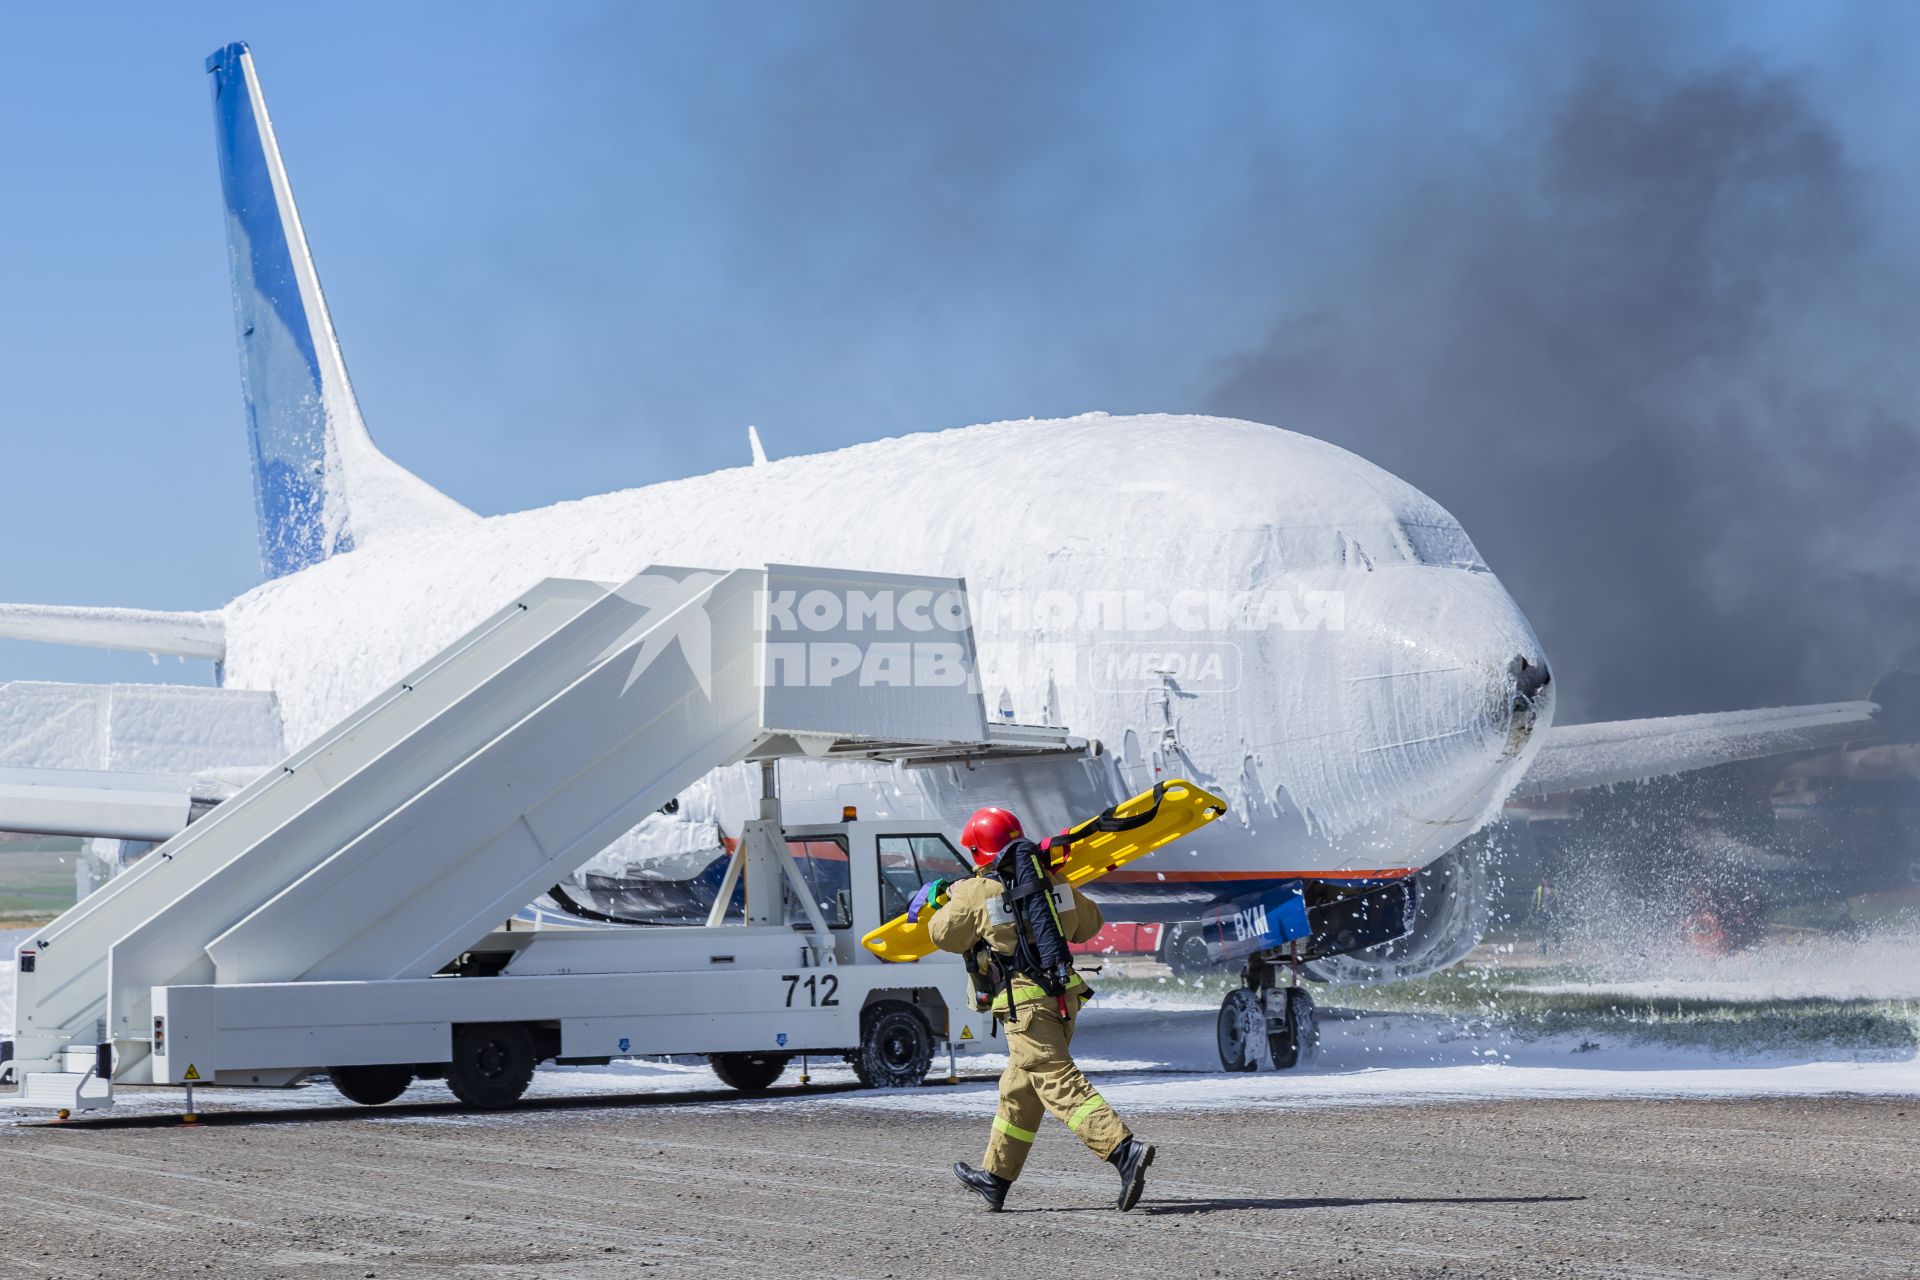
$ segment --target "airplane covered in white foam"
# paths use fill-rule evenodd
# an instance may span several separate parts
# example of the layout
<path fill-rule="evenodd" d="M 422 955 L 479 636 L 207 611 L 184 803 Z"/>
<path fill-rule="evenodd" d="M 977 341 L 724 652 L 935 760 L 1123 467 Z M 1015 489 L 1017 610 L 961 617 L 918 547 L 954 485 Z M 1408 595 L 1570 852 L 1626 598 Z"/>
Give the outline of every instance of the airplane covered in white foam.
<path fill-rule="evenodd" d="M 1362 952 L 1317 938 L 1322 976 L 1404 976 L 1452 964 L 1479 938 L 1487 890 L 1466 845 L 1513 800 L 1869 736 L 1870 702 L 1556 728 L 1547 659 L 1526 618 L 1451 514 L 1402 479 L 1334 445 L 1272 426 L 1193 415 L 1106 416 L 1000 423 L 875 441 L 825 454 L 769 460 L 753 436 L 751 465 L 516 513 L 482 518 L 381 454 L 369 434 L 350 383 L 247 46 L 233 43 L 209 57 L 265 582 L 215 612 L 174 613 L 32 605 L 0 606 L 0 637 L 118 648 L 213 660 L 217 689 L 0 684 L 0 829 L 157 840 L 348 713 L 541 577 L 623 580 L 649 563 L 728 567 L 780 562 L 963 577 L 969 587 L 988 709 L 1003 721 L 1066 727 L 1086 750 L 1024 763 L 912 768 L 820 761 L 783 762 L 780 787 L 796 820 L 862 813 L 926 817 L 930 831 L 954 832 L 975 806 L 1001 803 L 1042 831 L 1091 814 L 1168 776 L 1190 777 L 1231 801 L 1230 817 L 1100 883 L 1109 918 L 1184 920 L 1266 885 L 1297 880 L 1316 905 L 1398 881 L 1420 886 L 1407 933 Z M 598 916 L 640 916 L 715 882 L 730 839 L 755 809 L 757 774 L 714 774 L 591 863 L 571 889 Z"/>

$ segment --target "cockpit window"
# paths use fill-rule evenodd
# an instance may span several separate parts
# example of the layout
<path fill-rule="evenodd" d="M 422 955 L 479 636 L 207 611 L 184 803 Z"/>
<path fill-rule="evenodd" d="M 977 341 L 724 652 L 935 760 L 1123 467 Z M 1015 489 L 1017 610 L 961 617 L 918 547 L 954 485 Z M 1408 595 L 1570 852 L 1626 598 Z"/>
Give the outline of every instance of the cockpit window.
<path fill-rule="evenodd" d="M 1420 564 L 1483 571 L 1487 568 L 1467 536 L 1458 525 L 1408 522 L 1402 525 L 1402 532 L 1416 559 Z"/>
<path fill-rule="evenodd" d="M 1375 567 L 1372 557 L 1357 539 L 1347 534 L 1340 534 L 1342 566 L 1346 568 L 1372 572 Z"/>
<path fill-rule="evenodd" d="M 1264 568 L 1293 572 L 1333 569 L 1366 572 L 1407 564 L 1485 571 L 1487 567 L 1465 532 L 1440 509 L 1429 504 L 1407 513 L 1413 518 L 1342 519 L 1336 523 L 1270 524 L 1251 529 L 1246 555 Z"/>

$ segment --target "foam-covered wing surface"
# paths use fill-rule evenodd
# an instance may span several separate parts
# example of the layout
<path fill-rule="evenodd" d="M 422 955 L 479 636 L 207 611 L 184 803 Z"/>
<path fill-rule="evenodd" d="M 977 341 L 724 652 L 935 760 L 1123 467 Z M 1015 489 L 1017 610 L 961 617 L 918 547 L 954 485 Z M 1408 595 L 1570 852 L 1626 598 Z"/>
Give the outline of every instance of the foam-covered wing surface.
<path fill-rule="evenodd" d="M 195 813 L 226 798 L 285 756 L 277 699 L 272 693 L 167 685 L 90 685 L 18 681 L 0 683 L 0 832 L 164 841 L 184 828 Z"/>
<path fill-rule="evenodd" d="M 109 607 L 63 606 L 0 603 L 0 639 L 72 645 L 222 661 L 225 653 L 224 620 L 219 612 L 160 611 Z"/>
<path fill-rule="evenodd" d="M 1552 727 L 1536 760 L 1514 792 L 1515 800 L 1679 773 L 1739 761 L 1825 747 L 1878 736 L 1872 701 L 1835 703 Z"/>
<path fill-rule="evenodd" d="M 286 755 L 277 698 L 268 692 L 165 685 L 97 685 L 15 681 L 0 683 L 0 767 L 194 776 L 214 771 L 237 770 L 264 771 Z"/>
<path fill-rule="evenodd" d="M 33 769 L 0 767 L 0 831 L 37 835 L 72 836 L 163 841 L 185 829 L 194 813 L 234 795 L 243 783 L 242 779 L 86 770 Z"/>

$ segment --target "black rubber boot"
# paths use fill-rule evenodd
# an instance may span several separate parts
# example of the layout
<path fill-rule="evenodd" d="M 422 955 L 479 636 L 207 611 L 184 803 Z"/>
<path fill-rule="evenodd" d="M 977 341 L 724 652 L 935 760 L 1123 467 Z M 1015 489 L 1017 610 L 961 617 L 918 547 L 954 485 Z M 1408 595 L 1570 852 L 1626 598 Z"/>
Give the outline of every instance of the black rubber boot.
<path fill-rule="evenodd" d="M 1130 1210 L 1136 1205 L 1144 1189 L 1146 1171 L 1153 1161 L 1155 1148 L 1134 1136 L 1130 1136 L 1108 1156 L 1108 1162 L 1118 1170 L 1121 1182 L 1121 1189 L 1116 1208 L 1122 1211 Z"/>
<path fill-rule="evenodd" d="M 956 1177 L 966 1186 L 977 1193 L 985 1200 L 990 1211 L 1001 1211 L 1012 1182 L 988 1171 L 974 1168 L 961 1161 L 952 1166 Z"/>

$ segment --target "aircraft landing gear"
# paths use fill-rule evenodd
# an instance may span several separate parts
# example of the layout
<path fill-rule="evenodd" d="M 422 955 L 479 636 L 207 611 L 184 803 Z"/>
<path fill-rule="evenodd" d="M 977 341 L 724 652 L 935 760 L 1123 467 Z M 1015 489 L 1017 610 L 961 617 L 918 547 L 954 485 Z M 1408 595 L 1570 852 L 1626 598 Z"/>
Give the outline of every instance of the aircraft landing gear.
<path fill-rule="evenodd" d="M 1319 1041 L 1314 1002 L 1309 992 L 1298 985 L 1298 976 L 1290 956 L 1260 955 L 1249 959 L 1243 986 L 1228 993 L 1217 1018 L 1217 1041 L 1223 1069 L 1230 1072 L 1294 1068 L 1310 1060 Z M 1289 984 L 1278 985 L 1279 967 L 1289 966 Z"/>

